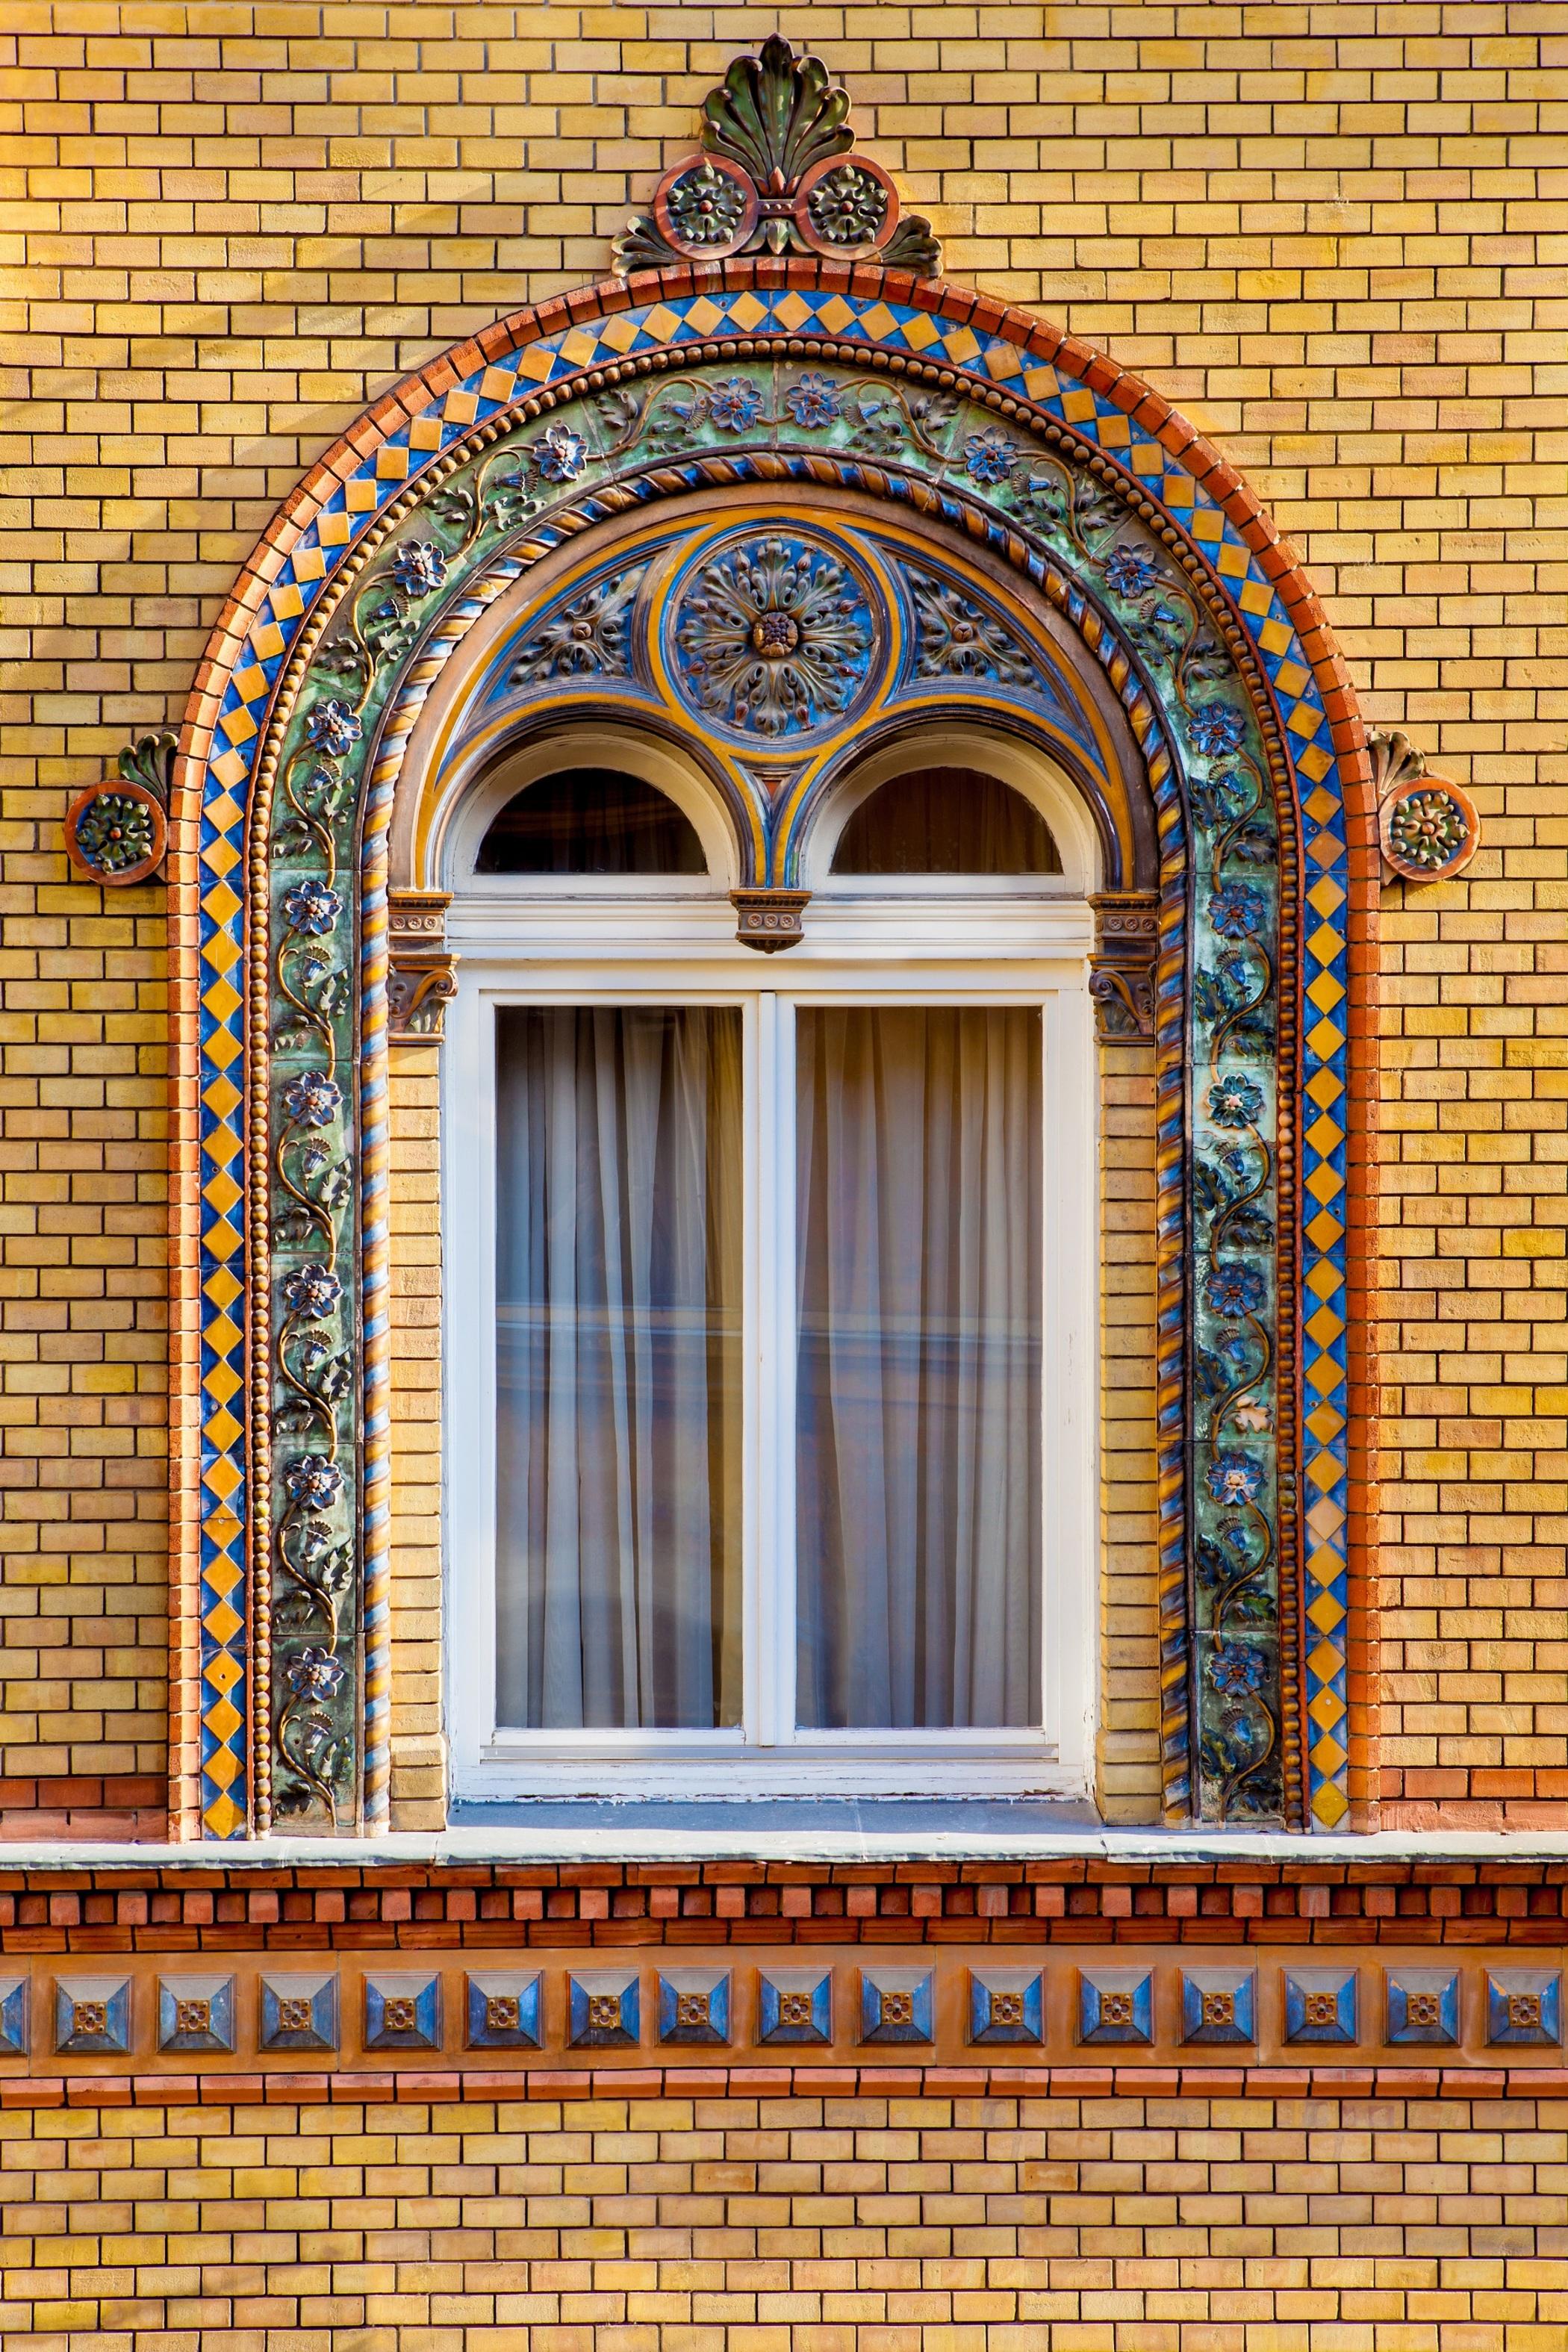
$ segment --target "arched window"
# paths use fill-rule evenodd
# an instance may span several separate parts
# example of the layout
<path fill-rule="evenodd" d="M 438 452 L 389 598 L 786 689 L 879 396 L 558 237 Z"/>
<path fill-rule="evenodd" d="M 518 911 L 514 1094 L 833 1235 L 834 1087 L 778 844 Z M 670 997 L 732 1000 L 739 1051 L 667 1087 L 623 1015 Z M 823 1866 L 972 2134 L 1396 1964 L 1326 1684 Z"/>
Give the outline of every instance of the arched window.
<path fill-rule="evenodd" d="M 997 776 L 970 768 L 938 766 L 902 772 L 875 789 L 851 814 L 836 846 L 830 871 L 837 876 L 1060 876 L 1063 867 L 1058 846 L 1039 810 Z"/>
<path fill-rule="evenodd" d="M 741 944 L 721 890 L 672 896 L 661 877 L 712 872 L 700 775 L 658 770 L 668 792 L 626 768 L 549 762 L 466 833 L 450 925 L 465 978 L 451 1016 L 448 1136 L 456 1774 L 460 1793 L 919 1791 L 1081 1786 L 1061 1694 L 1083 1688 L 1083 1660 L 1068 1666 L 1093 1543 L 1088 1399 L 1092 1067 L 1086 829 L 1061 786 L 1013 746 L 992 769 L 940 756 L 929 763 L 861 762 L 823 805 L 821 872 L 801 945 L 765 960 Z"/>
<path fill-rule="evenodd" d="M 644 779 L 608 768 L 583 767 L 542 776 L 512 797 L 489 824 L 474 865 L 480 875 L 560 876 L 700 875 L 708 871 L 700 843 L 689 819 L 663 793 Z"/>

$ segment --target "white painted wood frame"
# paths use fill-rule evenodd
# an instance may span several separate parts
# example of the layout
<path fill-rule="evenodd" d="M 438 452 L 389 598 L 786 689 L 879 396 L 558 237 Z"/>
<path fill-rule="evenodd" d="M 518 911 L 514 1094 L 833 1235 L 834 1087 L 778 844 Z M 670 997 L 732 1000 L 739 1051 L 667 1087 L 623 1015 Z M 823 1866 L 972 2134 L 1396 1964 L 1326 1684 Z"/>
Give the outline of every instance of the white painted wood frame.
<path fill-rule="evenodd" d="M 455 1793 L 466 1799 L 604 1795 L 674 1798 L 1088 1793 L 1092 1771 L 1099 1546 L 1095 1466 L 1097 1422 L 1096 1055 L 1087 982 L 1090 911 L 1077 893 L 1011 890 L 981 906 L 973 895 L 889 898 L 838 890 L 814 901 L 805 942 L 770 960 L 735 943 L 732 910 L 706 887 L 542 897 L 470 880 L 452 908 L 461 986 L 449 1015 L 442 1078 L 447 1728 Z M 735 1730 L 528 1731 L 496 1723 L 496 1238 L 495 1016 L 502 1004 L 739 1004 L 745 1035 L 742 1726 Z M 1040 1008 L 1043 1054 L 1042 1719 L 1033 1729 L 813 1732 L 795 1726 L 795 1127 L 794 1025 L 802 1004 L 1024 1004 Z"/>

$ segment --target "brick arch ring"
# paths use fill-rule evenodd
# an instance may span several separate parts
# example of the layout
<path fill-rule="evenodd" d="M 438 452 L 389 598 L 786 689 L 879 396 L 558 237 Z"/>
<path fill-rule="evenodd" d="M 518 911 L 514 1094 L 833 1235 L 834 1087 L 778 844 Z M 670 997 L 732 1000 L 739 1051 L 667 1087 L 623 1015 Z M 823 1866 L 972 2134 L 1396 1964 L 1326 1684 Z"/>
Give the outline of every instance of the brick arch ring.
<path fill-rule="evenodd" d="M 1378 873 L 1371 765 L 1347 676 L 1302 572 L 1237 473 L 1145 384 L 1024 311 L 893 270 L 763 259 L 601 285 L 516 315 L 424 368 L 366 413 L 288 499 L 243 572 L 212 639 L 184 719 L 172 803 L 169 864 L 175 1040 L 173 1812 L 184 1834 L 374 1832 L 389 1824 L 389 1433 L 387 1416 L 386 823 L 417 708 L 488 599 L 589 523 L 664 495 L 795 479 L 918 510 L 954 547 L 978 542 L 1077 631 L 1115 688 L 1139 737 L 1161 826 L 1158 974 L 1162 1727 L 1167 1815 L 1332 1828 L 1367 1817 L 1375 1750 L 1370 1579 L 1369 1079 Z"/>

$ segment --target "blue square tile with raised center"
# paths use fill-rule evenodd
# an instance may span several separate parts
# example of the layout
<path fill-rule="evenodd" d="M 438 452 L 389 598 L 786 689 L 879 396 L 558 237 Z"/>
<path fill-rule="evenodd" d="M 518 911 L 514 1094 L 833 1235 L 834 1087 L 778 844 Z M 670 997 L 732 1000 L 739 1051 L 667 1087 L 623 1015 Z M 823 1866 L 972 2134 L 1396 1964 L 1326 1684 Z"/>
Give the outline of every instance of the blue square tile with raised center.
<path fill-rule="evenodd" d="M 620 1971 L 574 1972 L 569 1980 L 568 2009 L 568 2042 L 574 2048 L 600 2048 L 636 2045 L 640 2039 L 639 1981 L 637 1974 Z"/>
<path fill-rule="evenodd" d="M 378 1972 L 366 1977 L 363 1989 L 363 2045 L 366 2050 L 439 2050 L 442 2042 L 441 1979 L 436 1972 Z"/>
<path fill-rule="evenodd" d="M 1286 2042 L 1352 2044 L 1358 2039 L 1358 1975 L 1353 1969 L 1300 1969 L 1285 1972 L 1283 1979 L 1283 2027 Z"/>
<path fill-rule="evenodd" d="M 1458 1972 L 1448 1969 L 1402 1969 L 1389 1971 L 1386 1987 L 1386 2038 L 1391 2044 L 1457 2044 L 1460 2037 L 1460 1986 Z"/>
<path fill-rule="evenodd" d="M 469 1974 L 465 1979 L 465 2037 L 468 2047 L 479 2049 L 540 2048 L 542 2041 L 541 1978 L 538 1972 L 489 1972 Z"/>
<path fill-rule="evenodd" d="M 1044 2031 L 1043 1976 L 1037 1969 L 970 1969 L 969 1978 L 968 2038 L 978 2044 L 1040 2043 Z"/>
<path fill-rule="evenodd" d="M 868 2043 L 928 2042 L 933 2039 L 934 1986 L 931 1972 L 917 1969 L 861 1968 L 860 1978 L 859 2040 Z"/>
<path fill-rule="evenodd" d="M 1152 2039 L 1152 1978 L 1149 1970 L 1134 1969 L 1099 1969 L 1079 1972 L 1078 2039 L 1083 2044 L 1148 2044 Z"/>
<path fill-rule="evenodd" d="M 1491 2046 L 1556 2046 L 1561 2041 L 1560 1977 L 1556 1971 L 1541 1969 L 1489 1970 L 1487 1979 L 1487 2041 Z"/>
<path fill-rule="evenodd" d="M 127 2053 L 131 2046 L 132 1991 L 129 1979 L 97 1977 L 58 1979 L 56 1990 L 55 2045 L 58 2053 L 74 2055 Z"/>
<path fill-rule="evenodd" d="M 661 2042 L 680 2044 L 723 2045 L 731 2039 L 731 1979 L 728 1971 L 721 1969 L 669 1969 L 660 1971 L 658 1981 L 658 2036 Z"/>
<path fill-rule="evenodd" d="M 758 2041 L 763 2043 L 826 2044 L 832 2040 L 832 1973 L 829 1969 L 766 1969 L 760 1973 L 758 2002 Z"/>
<path fill-rule="evenodd" d="M 1248 1969 L 1226 1968 L 1186 1969 L 1182 1973 L 1182 2039 L 1184 2043 L 1229 2045 L 1252 2043 L 1256 2039 L 1256 1972 Z"/>

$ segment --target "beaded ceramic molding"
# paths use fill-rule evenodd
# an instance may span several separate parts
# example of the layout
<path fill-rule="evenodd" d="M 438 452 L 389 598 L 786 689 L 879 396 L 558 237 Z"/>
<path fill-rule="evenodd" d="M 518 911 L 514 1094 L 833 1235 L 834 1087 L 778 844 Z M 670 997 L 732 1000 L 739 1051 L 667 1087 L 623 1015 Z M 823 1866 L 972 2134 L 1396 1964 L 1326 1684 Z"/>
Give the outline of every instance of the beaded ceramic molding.
<path fill-rule="evenodd" d="M 655 2053 L 661 2066 L 828 2065 L 881 2058 L 937 2066 L 995 2057 L 1021 2066 L 1064 2064 L 1082 2053 L 1128 2063 L 1258 2066 L 1315 2059 L 1398 2064 L 1560 2063 L 1563 2032 L 1559 1969 L 1472 1952 L 1458 1959 L 1417 1950 L 1369 1961 L 1316 1949 L 1267 1953 L 1218 1948 L 1197 1956 L 1080 1955 L 1014 1949 L 982 1959 L 916 1949 L 858 1959 L 804 1952 L 542 1957 L 493 1950 L 457 1965 L 411 1957 L 247 1956 L 34 1967 L 0 1974 L 0 2060 L 89 2074 L 115 2060 L 176 2062 L 201 2070 L 282 2065 L 378 2069 L 441 2058 L 457 2067 L 635 2064 Z"/>
<path fill-rule="evenodd" d="M 714 782 L 736 828 L 741 925 L 798 922 L 791 860 L 812 799 L 802 776 L 886 683 L 876 638 L 919 628 L 951 709 L 973 695 L 1036 726 L 1093 670 L 1136 751 L 1103 773 L 1106 883 L 1094 983 L 1107 1040 L 1153 1036 L 1159 1094 L 1163 1720 L 1168 1816 L 1340 1824 L 1353 1792 L 1352 1699 L 1367 1620 L 1349 1542 L 1364 1495 L 1365 1384 L 1350 1356 L 1364 1267 L 1363 1177 L 1349 1135 L 1369 1113 L 1351 1034 L 1365 1024 L 1379 857 L 1371 770 L 1346 678 L 1304 579 L 1237 474 L 1142 383 L 1028 315 L 891 268 L 765 252 L 601 286 L 500 323 L 379 402 L 289 499 L 236 586 L 186 715 L 170 819 L 179 1072 L 174 1517 L 184 1563 L 178 1802 L 207 1836 L 385 1826 L 389 1817 L 388 1034 L 431 1030 L 450 982 L 429 877 L 392 870 L 388 843 L 416 717 L 481 613 L 614 517 L 655 527 L 662 500 L 699 501 L 718 532 L 702 583 L 671 569 L 664 687 L 711 740 Z M 613 694 L 632 586 L 611 567 L 541 595 L 520 633 L 509 714 L 521 727 L 555 698 Z M 767 500 L 800 485 L 819 523 L 770 570 Z M 883 593 L 872 553 L 898 538 L 900 581 Z M 823 566 L 864 584 L 837 615 Z M 1152 803 L 1152 856 L 1121 855 Z"/>

